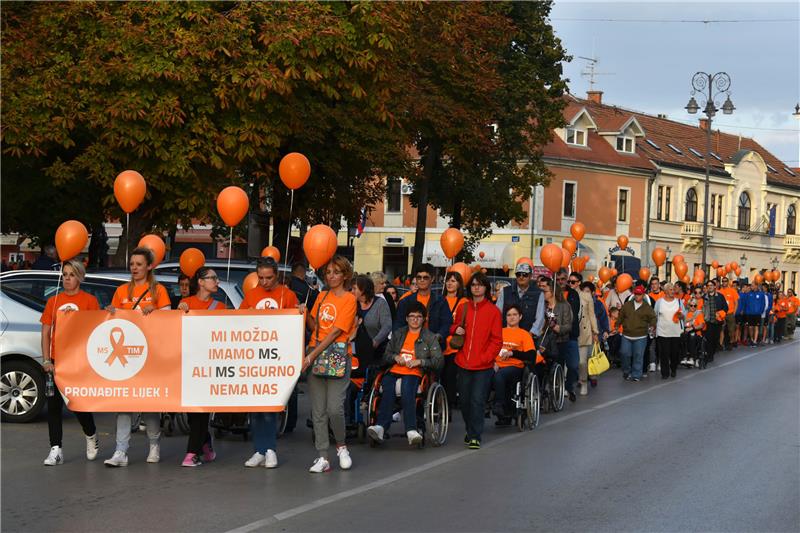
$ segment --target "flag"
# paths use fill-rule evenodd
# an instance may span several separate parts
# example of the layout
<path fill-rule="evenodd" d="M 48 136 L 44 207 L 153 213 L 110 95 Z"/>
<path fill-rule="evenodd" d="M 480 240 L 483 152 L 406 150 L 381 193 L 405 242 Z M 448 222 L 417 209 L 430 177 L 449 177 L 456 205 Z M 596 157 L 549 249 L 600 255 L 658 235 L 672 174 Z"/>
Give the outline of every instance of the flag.
<path fill-rule="evenodd" d="M 776 230 L 776 205 L 773 205 L 769 212 L 769 228 L 768 232 L 770 237 L 774 237 Z"/>
<path fill-rule="evenodd" d="M 359 238 L 364 231 L 367 221 L 367 212 L 366 207 L 363 207 L 360 212 L 360 217 L 356 227 L 355 238 Z"/>

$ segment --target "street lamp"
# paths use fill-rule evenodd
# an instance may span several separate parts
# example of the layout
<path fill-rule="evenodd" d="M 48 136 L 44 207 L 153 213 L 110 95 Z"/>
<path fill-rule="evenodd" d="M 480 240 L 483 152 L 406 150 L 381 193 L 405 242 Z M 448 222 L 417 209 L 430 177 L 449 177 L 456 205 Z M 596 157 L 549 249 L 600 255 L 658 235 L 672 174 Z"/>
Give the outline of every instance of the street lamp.
<path fill-rule="evenodd" d="M 704 102 L 703 113 L 707 116 L 706 135 L 705 172 L 704 215 L 703 224 L 702 269 L 707 271 L 707 253 L 710 177 L 711 127 L 713 118 L 718 110 L 715 103 L 714 99 L 724 93 L 727 97 L 720 109 L 727 115 L 732 114 L 735 108 L 733 103 L 730 99 L 729 90 L 731 82 L 727 73 L 721 72 L 712 75 L 704 72 L 697 72 L 692 79 L 692 95 L 685 109 L 690 114 L 695 114 L 700 110 L 700 106 L 695 98 L 697 94 Z"/>
<path fill-rule="evenodd" d="M 777 269 L 777 267 L 780 262 L 779 258 L 776 256 L 772 258 L 771 257 L 770 261 L 773 267 L 773 271 L 775 269 Z"/>
<path fill-rule="evenodd" d="M 747 271 L 745 270 L 747 259 L 747 258 L 746 254 L 742 253 L 744 254 L 740 257 L 740 265 L 741 269 Z"/>

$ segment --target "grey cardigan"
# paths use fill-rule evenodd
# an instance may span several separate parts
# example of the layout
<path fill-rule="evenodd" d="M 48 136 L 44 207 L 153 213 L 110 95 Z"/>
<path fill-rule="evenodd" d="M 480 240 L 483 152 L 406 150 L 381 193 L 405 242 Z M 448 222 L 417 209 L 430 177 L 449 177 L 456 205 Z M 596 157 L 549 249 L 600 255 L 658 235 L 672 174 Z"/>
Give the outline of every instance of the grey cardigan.
<path fill-rule="evenodd" d="M 438 370 L 443 366 L 444 360 L 439 341 L 439 336 L 433 333 L 426 328 L 422 328 L 420 335 L 415 344 L 415 357 L 422 362 L 420 367 L 424 370 Z M 384 366 L 392 366 L 395 362 L 394 358 L 400 353 L 408 331 L 408 327 L 404 326 L 393 333 L 385 352 L 382 362 Z"/>
<path fill-rule="evenodd" d="M 565 302 L 560 302 L 556 301 L 553 311 L 556 318 L 556 323 L 559 327 L 559 331 L 555 340 L 559 343 L 569 341 L 573 322 L 573 315 L 571 306 Z"/>
<path fill-rule="evenodd" d="M 364 317 L 363 324 L 369 336 L 377 346 L 384 342 L 388 337 L 392 329 L 392 320 L 390 310 L 387 302 L 381 297 L 377 296 L 373 298 L 372 305 Z"/>

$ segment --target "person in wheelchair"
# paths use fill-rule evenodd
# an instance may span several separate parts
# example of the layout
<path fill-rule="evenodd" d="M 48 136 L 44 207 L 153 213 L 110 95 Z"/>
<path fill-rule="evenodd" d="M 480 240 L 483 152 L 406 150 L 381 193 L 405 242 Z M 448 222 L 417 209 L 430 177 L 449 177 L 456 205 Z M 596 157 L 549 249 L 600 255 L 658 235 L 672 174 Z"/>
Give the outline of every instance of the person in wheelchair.
<path fill-rule="evenodd" d="M 698 356 L 698 351 L 701 347 L 703 331 L 706 329 L 706 325 L 703 312 L 698 309 L 698 303 L 695 298 L 691 298 L 688 302 L 687 311 L 684 320 L 684 331 L 681 336 L 684 349 L 685 356 L 680 363 L 690 368 L 695 365 L 695 362 Z"/>
<path fill-rule="evenodd" d="M 497 417 L 497 426 L 510 425 L 512 420 L 510 405 L 510 401 L 512 389 L 522 377 L 525 362 L 533 362 L 536 355 L 534 342 L 530 333 L 519 327 L 522 316 L 521 306 L 515 304 L 508 306 L 505 313 L 507 326 L 502 331 L 503 345 L 495 361 L 494 368 L 493 385 L 495 393 L 493 412 Z"/>
<path fill-rule="evenodd" d="M 427 311 L 425 305 L 420 302 L 412 302 L 407 306 L 406 325 L 393 332 L 392 337 L 384 353 L 383 362 L 385 366 L 392 365 L 384 375 L 381 383 L 382 393 L 379 404 L 376 424 L 371 426 L 367 430 L 369 437 L 378 443 L 382 442 L 390 427 L 396 399 L 396 382 L 400 380 L 401 397 L 400 401 L 407 438 L 410 445 L 419 445 L 424 438 L 417 428 L 417 417 L 416 400 L 418 387 L 425 372 L 437 371 L 442 367 L 444 361 L 438 336 L 424 327 Z"/>

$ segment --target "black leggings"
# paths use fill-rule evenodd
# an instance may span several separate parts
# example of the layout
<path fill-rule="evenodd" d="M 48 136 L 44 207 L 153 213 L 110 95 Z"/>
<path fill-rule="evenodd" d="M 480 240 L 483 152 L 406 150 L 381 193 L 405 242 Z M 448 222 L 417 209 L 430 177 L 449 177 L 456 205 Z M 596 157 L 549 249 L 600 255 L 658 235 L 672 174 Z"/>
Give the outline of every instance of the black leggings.
<path fill-rule="evenodd" d="M 62 446 L 63 432 L 62 420 L 64 403 L 61 394 L 56 390 L 53 396 L 47 398 L 47 418 L 50 442 L 50 446 Z M 92 413 L 74 412 L 75 415 L 82 427 L 83 431 L 86 436 L 91 436 L 96 434 L 96 428 Z"/>
<path fill-rule="evenodd" d="M 680 358 L 681 350 L 681 337 L 657 337 L 657 350 L 660 358 L 661 372 L 661 377 L 668 377 L 676 372 Z"/>
<path fill-rule="evenodd" d="M 444 366 L 441 375 L 441 382 L 445 389 L 450 406 L 457 406 L 457 376 L 457 366 L 455 363 L 455 353 L 448 355 L 444 355 Z"/>
<path fill-rule="evenodd" d="M 190 430 L 187 447 L 187 453 L 194 453 L 201 456 L 203 452 L 202 447 L 207 442 L 211 443 L 211 436 L 208 430 L 210 413 L 187 413 L 187 416 Z"/>

